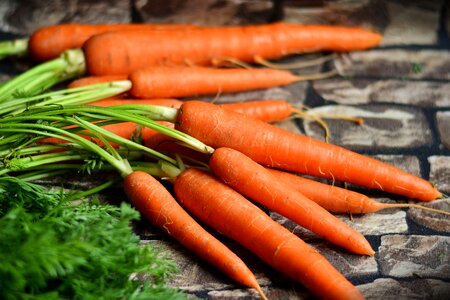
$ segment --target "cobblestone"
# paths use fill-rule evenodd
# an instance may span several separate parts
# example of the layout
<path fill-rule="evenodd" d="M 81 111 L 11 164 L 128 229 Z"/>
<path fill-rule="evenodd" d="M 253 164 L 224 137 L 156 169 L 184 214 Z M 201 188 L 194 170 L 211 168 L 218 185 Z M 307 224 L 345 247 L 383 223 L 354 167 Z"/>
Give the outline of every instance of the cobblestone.
<path fill-rule="evenodd" d="M 364 124 L 359 125 L 352 122 L 341 120 L 326 120 L 330 128 L 330 142 L 349 148 L 361 150 L 366 149 L 374 149 L 416 147 L 428 145 L 432 143 L 430 129 L 423 113 L 419 110 L 411 108 L 399 108 L 391 106 L 354 106 L 336 105 L 332 106 L 323 106 L 309 110 L 312 114 L 323 114 L 355 117 L 364 119 Z M 306 134 L 318 139 L 324 139 L 323 129 L 314 120 L 306 119 L 304 125 Z"/>
<path fill-rule="evenodd" d="M 346 79 L 327 79 L 315 82 L 313 84 L 315 90 L 320 96 L 329 101 L 333 101 L 343 105 L 375 103 L 391 103 L 427 107 L 445 107 L 449 106 L 450 90 L 450 83 L 446 82 L 424 81 L 410 81 L 398 79 L 375 80 L 354 78 Z"/>
<path fill-rule="evenodd" d="M 446 111 L 438 111 L 436 114 L 436 119 L 439 135 L 440 140 L 443 146 L 450 150 L 450 135 L 448 134 L 450 131 L 450 112 Z"/>
<path fill-rule="evenodd" d="M 408 236 L 402 235 L 387 235 L 381 237 L 381 244 L 377 254 L 381 275 L 401 278 L 418 276 L 423 277 L 448 278 L 450 275 L 450 237 L 440 236 L 424 236 L 412 235 Z"/>

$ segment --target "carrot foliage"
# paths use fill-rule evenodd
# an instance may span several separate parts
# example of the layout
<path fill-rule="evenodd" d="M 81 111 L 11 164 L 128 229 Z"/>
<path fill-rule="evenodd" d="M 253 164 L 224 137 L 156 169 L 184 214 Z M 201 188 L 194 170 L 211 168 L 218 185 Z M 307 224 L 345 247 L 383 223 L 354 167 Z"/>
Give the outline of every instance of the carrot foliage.
<path fill-rule="evenodd" d="M 66 194 L 58 190 L 48 190 L 41 186 L 11 177 L 1 177 L 0 182 L 0 203 L 1 207 L 0 218 L 0 238 L 2 242 L 0 246 L 0 299 L 7 299 L 171 299 L 185 299 L 182 293 L 164 285 L 164 281 L 176 270 L 174 264 L 161 254 L 161 250 L 150 246 L 142 247 L 139 243 L 139 237 L 133 233 L 129 223 L 139 218 L 138 212 L 124 203 L 120 207 L 101 203 L 97 201 L 82 201 L 78 206 L 66 200 Z M 129 279 L 131 275 L 144 273 L 154 279 L 143 282 Z"/>

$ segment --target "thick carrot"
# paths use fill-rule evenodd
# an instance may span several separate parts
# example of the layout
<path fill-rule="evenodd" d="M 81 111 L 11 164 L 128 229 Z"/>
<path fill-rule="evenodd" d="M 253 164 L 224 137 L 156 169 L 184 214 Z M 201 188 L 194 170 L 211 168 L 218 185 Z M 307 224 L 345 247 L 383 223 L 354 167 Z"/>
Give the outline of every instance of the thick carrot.
<path fill-rule="evenodd" d="M 176 179 L 174 185 L 176 197 L 185 208 L 201 220 L 225 235 L 233 239 L 254 253 L 262 260 L 294 279 L 300 282 L 318 297 L 329 299 L 363 299 L 361 293 L 319 253 L 288 230 L 274 221 L 261 210 L 247 200 L 241 195 L 208 173 L 195 169 L 188 169 L 180 174 Z"/>
<path fill-rule="evenodd" d="M 139 98 L 167 98 L 188 97 L 211 94 L 228 93 L 267 88 L 289 84 L 299 80 L 308 79 L 308 77 L 297 76 L 288 71 L 263 68 L 246 69 L 238 68 L 218 68 L 196 67 L 175 66 L 171 67 L 155 67 L 139 69 L 131 73 L 129 78 L 132 83 L 131 96 Z"/>
<path fill-rule="evenodd" d="M 415 208 L 445 214 L 450 214 L 449 212 L 431 208 L 412 203 L 385 203 L 379 202 L 363 194 L 336 186 L 323 183 L 287 172 L 268 168 L 269 171 L 280 180 L 290 185 L 295 189 L 330 212 L 338 213 L 361 214 L 371 213 L 390 208 Z"/>
<path fill-rule="evenodd" d="M 76 48 L 80 48 L 87 39 L 97 34 L 117 30 L 122 30 L 126 29 L 131 30 L 141 29 L 145 28 L 153 30 L 157 30 L 176 29 L 190 27 L 199 27 L 194 25 L 182 24 L 85 24 L 74 23 L 70 24 L 59 24 L 40 28 L 31 35 L 28 44 L 28 51 L 31 57 L 38 61 L 43 61 L 55 58 L 57 57 L 66 50 Z"/>
<path fill-rule="evenodd" d="M 290 185 L 282 181 L 268 170 L 240 152 L 229 148 L 223 147 L 215 150 L 209 161 L 209 165 L 212 171 L 227 184 L 243 195 L 286 217 L 337 245 L 358 254 L 371 255 L 375 253 L 370 245 L 364 236 L 349 226 L 344 222 L 338 219 L 321 206 L 309 199 Z"/>
<path fill-rule="evenodd" d="M 383 190 L 388 192 L 422 200 L 429 201 L 441 197 L 441 193 L 434 188 L 429 182 L 418 177 L 369 157 L 351 151 L 338 146 L 319 141 L 307 136 L 296 134 L 275 126 L 211 104 L 199 101 L 187 101 L 181 107 L 177 119 L 176 128 L 200 140 L 214 148 L 227 147 L 240 151 L 261 164 L 272 167 L 327 178 L 350 182 L 359 185 Z"/>
<path fill-rule="evenodd" d="M 124 182 L 124 189 L 127 196 L 131 203 L 150 221 L 155 225 L 170 235 L 184 246 L 206 261 L 215 266 L 235 281 L 249 287 L 255 288 L 263 295 L 262 291 L 253 274 L 248 268 L 243 261 L 223 244 L 198 224 L 177 202 L 162 184 L 150 175 L 144 172 L 138 171 L 134 171 L 125 177 Z"/>
<path fill-rule="evenodd" d="M 98 34 L 86 41 L 83 47 L 88 71 L 92 75 L 129 74 L 137 69 L 165 65 L 211 65 L 214 60 L 231 58 L 245 62 L 254 62 L 256 56 L 268 59 L 272 59 L 303 52 L 320 51 L 346 51 L 367 49 L 378 45 L 381 39 L 379 34 L 359 28 L 322 25 L 309 25 L 282 23 L 271 24 L 209 28 L 204 28 L 200 30 L 184 29 L 174 30 L 169 33 L 159 30 L 123 30 Z"/>

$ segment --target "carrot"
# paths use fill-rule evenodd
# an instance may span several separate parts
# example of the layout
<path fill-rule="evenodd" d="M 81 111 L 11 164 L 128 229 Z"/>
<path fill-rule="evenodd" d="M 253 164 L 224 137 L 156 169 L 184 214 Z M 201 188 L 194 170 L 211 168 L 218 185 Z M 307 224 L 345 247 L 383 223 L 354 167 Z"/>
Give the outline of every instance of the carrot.
<path fill-rule="evenodd" d="M 68 88 L 73 88 L 90 85 L 93 84 L 109 82 L 119 80 L 126 80 L 128 77 L 124 75 L 107 75 L 103 76 L 90 76 L 79 78 L 75 80 L 68 84 Z"/>
<path fill-rule="evenodd" d="M 88 103 L 88 105 L 96 106 L 100 106 L 104 107 L 109 106 L 113 106 L 129 104 L 139 104 L 150 105 L 165 106 L 170 107 L 179 108 L 183 102 L 179 100 L 175 99 L 169 99 L 171 98 L 165 99 L 127 99 L 129 98 L 121 99 L 113 99 L 109 98 Z"/>
<path fill-rule="evenodd" d="M 336 186 L 322 183 L 287 172 L 268 168 L 267 170 L 279 179 L 298 191 L 330 212 L 338 213 L 361 214 L 371 213 L 390 208 L 406 208 L 411 207 L 444 214 L 450 214 L 449 212 L 422 206 L 417 204 L 409 203 L 382 203 L 370 198 L 363 194 Z"/>
<path fill-rule="evenodd" d="M 330 299 L 363 299 L 361 293 L 319 253 L 288 230 L 274 221 L 261 210 L 251 203 L 238 193 L 208 173 L 197 169 L 188 169 L 177 176 L 174 185 L 175 194 L 181 205 L 205 223 L 244 246 L 257 255 L 263 261 L 301 283 L 318 297 Z"/>
<path fill-rule="evenodd" d="M 337 146 L 320 141 L 307 136 L 296 134 L 275 126 L 211 104 L 198 101 L 189 101 L 182 104 L 176 122 L 176 128 L 200 140 L 213 148 L 230 147 L 245 154 L 257 162 L 266 166 L 327 178 L 350 182 L 359 185 L 409 197 L 425 201 L 429 201 L 441 197 L 441 193 L 434 188 L 429 182 L 399 169 L 376 160 Z"/>
<path fill-rule="evenodd" d="M 314 51 L 343 51 L 362 50 L 378 45 L 381 39 L 379 34 L 359 28 L 324 25 L 309 25 L 281 23 L 272 24 L 202 28 L 201 30 L 183 29 L 174 30 L 169 33 L 161 30 L 123 30 L 98 34 L 86 41 L 83 46 L 88 72 L 92 75 L 105 75 L 128 74 L 138 69 L 164 65 L 197 65 L 204 66 L 211 65 L 214 60 L 231 58 L 245 62 L 254 62 L 256 56 L 268 59 L 280 58 L 288 55 Z"/>
<path fill-rule="evenodd" d="M 171 67 L 159 67 L 143 68 L 132 72 L 129 77 L 132 83 L 131 96 L 139 98 L 172 98 L 236 92 L 251 90 L 268 88 L 277 86 L 286 85 L 302 80 L 315 79 L 328 76 L 328 73 L 301 76 L 297 76 L 288 71 L 263 68 L 244 69 L 240 68 L 217 68 L 173 66 Z"/>
<path fill-rule="evenodd" d="M 229 148 L 223 147 L 215 150 L 209 161 L 209 165 L 214 174 L 223 180 L 224 182 L 243 195 L 286 217 L 337 245 L 358 254 L 371 255 L 375 253 L 366 239 L 358 232 L 334 216 L 316 203 L 312 201 L 285 182 L 281 180 L 265 168 L 240 152 Z"/>
<path fill-rule="evenodd" d="M 195 28 L 200 26 L 184 24 L 85 24 L 73 23 L 71 24 L 59 24 L 40 28 L 31 35 L 28 44 L 28 51 L 30 55 L 34 60 L 41 61 L 52 59 L 57 57 L 66 50 L 76 48 L 80 48 L 86 40 L 95 35 L 101 33 L 118 30 L 122 30 L 126 29 L 131 30 L 141 29 L 145 28 L 153 30 L 160 30 L 186 28 L 188 27 Z"/>
<path fill-rule="evenodd" d="M 141 171 L 134 171 L 125 177 L 124 182 L 124 190 L 131 203 L 149 220 L 155 225 L 170 235 L 188 249 L 197 255 L 218 268 L 224 273 L 234 280 L 246 286 L 254 288 L 265 298 L 265 297 L 255 277 L 242 260 L 217 239 L 204 229 L 182 208 L 162 184 L 150 175 Z"/>

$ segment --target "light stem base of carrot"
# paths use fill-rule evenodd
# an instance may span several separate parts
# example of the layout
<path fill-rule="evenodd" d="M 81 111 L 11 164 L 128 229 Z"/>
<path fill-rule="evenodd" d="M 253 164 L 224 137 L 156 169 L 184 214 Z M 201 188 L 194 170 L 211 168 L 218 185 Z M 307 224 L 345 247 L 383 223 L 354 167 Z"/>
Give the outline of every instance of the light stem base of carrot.
<path fill-rule="evenodd" d="M 10 56 L 22 56 L 26 55 L 28 47 L 28 38 L 25 38 L 21 39 L 9 40 L 0 42 L 0 60 Z"/>

